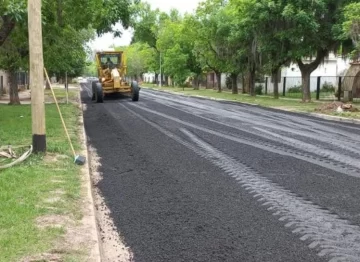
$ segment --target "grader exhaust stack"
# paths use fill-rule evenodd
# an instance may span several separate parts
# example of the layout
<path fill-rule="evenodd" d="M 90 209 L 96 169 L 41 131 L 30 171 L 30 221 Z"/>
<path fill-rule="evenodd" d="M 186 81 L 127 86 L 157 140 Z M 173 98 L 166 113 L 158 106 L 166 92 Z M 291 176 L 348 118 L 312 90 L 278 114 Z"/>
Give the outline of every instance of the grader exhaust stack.
<path fill-rule="evenodd" d="M 92 83 L 92 100 L 98 103 L 103 103 L 104 96 L 120 94 L 131 97 L 133 101 L 139 101 L 139 96 L 140 88 L 137 82 L 133 80 L 130 84 L 126 79 L 126 59 L 125 55 L 123 51 L 106 51 L 102 52 L 96 52 L 96 60 L 98 75 L 99 80 Z"/>

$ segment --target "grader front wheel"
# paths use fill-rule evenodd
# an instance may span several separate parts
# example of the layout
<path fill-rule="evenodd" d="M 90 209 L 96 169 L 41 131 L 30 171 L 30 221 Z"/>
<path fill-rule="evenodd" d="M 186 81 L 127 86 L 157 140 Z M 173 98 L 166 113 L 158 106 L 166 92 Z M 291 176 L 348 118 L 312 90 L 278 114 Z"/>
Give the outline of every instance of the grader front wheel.
<path fill-rule="evenodd" d="M 96 103 L 103 103 L 103 92 L 101 83 L 97 82 L 95 86 L 94 95 L 95 93 L 95 99 Z"/>
<path fill-rule="evenodd" d="M 139 90 L 140 90 L 137 82 L 135 81 L 134 80 L 131 84 L 131 95 L 132 101 L 138 101 L 139 99 Z"/>

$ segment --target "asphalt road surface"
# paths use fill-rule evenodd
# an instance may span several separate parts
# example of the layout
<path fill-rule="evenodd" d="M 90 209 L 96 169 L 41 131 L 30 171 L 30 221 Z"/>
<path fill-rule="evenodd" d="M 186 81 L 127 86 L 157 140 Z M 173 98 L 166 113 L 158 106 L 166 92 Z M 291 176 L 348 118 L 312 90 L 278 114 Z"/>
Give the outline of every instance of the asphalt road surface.
<path fill-rule="evenodd" d="M 360 261 L 360 126 L 322 120 L 299 114 L 288 113 L 247 105 L 180 96 L 142 89 L 139 102 L 133 102 L 129 99 L 107 99 L 102 105 L 90 101 L 90 85 L 83 84 L 82 98 L 87 107 L 85 113 L 85 127 L 91 145 L 95 147 L 100 158 L 103 179 L 98 186 L 106 201 L 117 229 L 134 254 L 135 262 L 190 261 L 256 261 L 263 262 L 284 261 L 288 262 L 307 261 Z"/>

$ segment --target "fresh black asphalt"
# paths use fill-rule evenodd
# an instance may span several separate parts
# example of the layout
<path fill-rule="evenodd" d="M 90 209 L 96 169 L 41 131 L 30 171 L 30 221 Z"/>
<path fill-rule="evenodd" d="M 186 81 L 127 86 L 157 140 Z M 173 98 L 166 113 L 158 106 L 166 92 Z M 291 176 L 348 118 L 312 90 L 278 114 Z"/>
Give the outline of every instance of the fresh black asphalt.
<path fill-rule="evenodd" d="M 89 94 L 90 85 L 82 84 L 82 102 L 87 105 L 84 114 L 86 131 L 90 145 L 96 149 L 101 165 L 98 169 L 103 178 L 97 185 L 111 212 L 111 216 L 118 231 L 133 253 L 135 262 L 219 261 L 270 262 L 281 261 L 298 262 L 327 261 L 345 257 L 345 261 L 360 261 L 356 248 L 360 241 L 357 237 L 360 223 L 360 165 L 351 163 L 360 158 L 360 126 L 317 119 L 312 117 L 266 109 L 254 106 L 192 98 L 141 89 L 139 102 L 132 102 L 129 98 L 107 99 L 101 104 L 92 103 Z M 300 200 L 302 207 L 320 211 L 315 219 L 329 221 L 329 232 L 316 226 L 298 209 L 298 205 L 285 202 L 286 198 Z M 354 227 L 353 238 L 341 241 L 341 237 L 352 233 L 344 230 L 332 235 L 337 228 L 344 228 L 348 224 Z M 265 187 L 275 185 L 273 198 Z M 227 169 L 226 159 L 231 160 L 234 166 Z M 287 226 L 286 215 L 296 226 Z M 281 206 L 283 220 L 275 213 Z M 259 200 L 251 190 L 263 196 L 264 201 Z M 283 203 L 275 195 L 285 194 Z M 319 246 L 308 247 L 319 240 Z M 254 182 L 253 176 L 262 181 Z M 343 247 L 336 243 L 345 243 Z M 235 175 L 241 176 L 237 181 Z M 352 239 L 356 245 L 352 246 Z"/>

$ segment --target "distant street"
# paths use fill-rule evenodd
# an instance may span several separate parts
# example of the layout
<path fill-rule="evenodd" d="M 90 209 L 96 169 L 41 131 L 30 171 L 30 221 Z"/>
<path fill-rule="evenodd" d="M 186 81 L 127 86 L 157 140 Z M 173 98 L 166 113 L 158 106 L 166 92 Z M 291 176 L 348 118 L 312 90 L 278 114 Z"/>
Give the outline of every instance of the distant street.
<path fill-rule="evenodd" d="M 235 262 L 360 261 L 360 126 L 328 121 L 297 114 L 228 102 L 220 102 L 196 98 L 191 98 L 142 89 L 139 102 L 133 102 L 129 99 L 105 100 L 103 104 L 97 104 L 91 101 L 91 85 L 82 83 L 82 101 L 88 105 L 84 114 L 86 131 L 91 145 L 96 149 L 100 159 L 103 179 L 98 186 L 109 208 L 116 227 L 133 253 L 135 262 L 220 261 Z"/>

